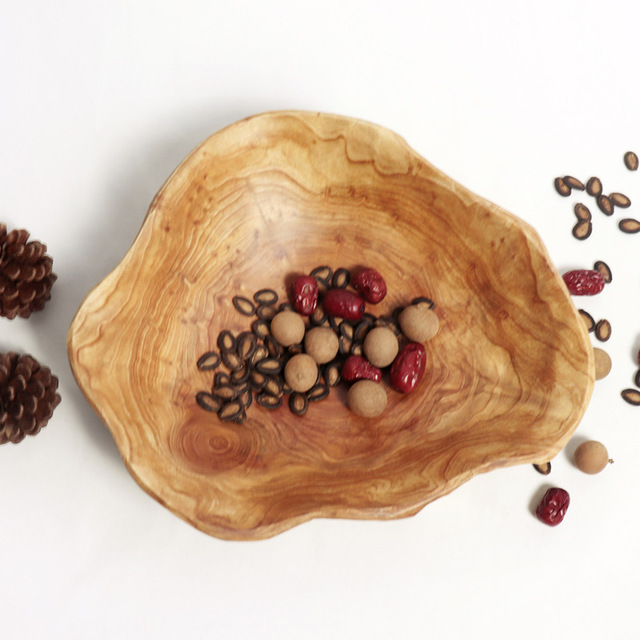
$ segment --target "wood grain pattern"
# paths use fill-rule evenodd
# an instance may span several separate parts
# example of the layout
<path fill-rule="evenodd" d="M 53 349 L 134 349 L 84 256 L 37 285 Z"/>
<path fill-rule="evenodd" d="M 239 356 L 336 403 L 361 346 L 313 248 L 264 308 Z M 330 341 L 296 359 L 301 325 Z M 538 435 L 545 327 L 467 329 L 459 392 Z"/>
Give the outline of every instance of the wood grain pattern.
<path fill-rule="evenodd" d="M 119 266 L 85 298 L 68 334 L 69 358 L 78 383 L 111 432 L 127 466 L 139 484 L 166 507 L 206 533 L 225 539 L 264 539 L 314 517 L 392 518 L 410 515 L 479 473 L 502 466 L 550 459 L 563 447 L 582 418 L 592 391 L 594 376 L 593 354 L 586 329 L 536 232 L 517 218 L 473 194 L 429 164 L 395 134 L 379 126 L 339 116 L 301 112 L 272 112 L 243 120 L 211 136 L 182 163 L 156 196 L 135 242 Z M 434 298 L 441 321 L 440 333 L 427 344 L 428 366 L 419 391 L 406 397 L 391 393 L 387 409 L 379 419 L 368 420 L 349 413 L 337 391 L 299 419 L 284 408 L 271 412 L 253 404 L 243 425 L 225 424 L 196 406 L 195 393 L 211 386 L 211 375 L 196 370 L 196 358 L 213 347 L 220 329 L 245 330 L 249 322 L 233 308 L 231 298 L 271 286 L 284 295 L 283 279 L 291 273 L 306 273 L 322 263 L 336 267 L 375 266 L 387 279 L 389 294 L 376 311 L 379 315 L 422 294 Z"/>

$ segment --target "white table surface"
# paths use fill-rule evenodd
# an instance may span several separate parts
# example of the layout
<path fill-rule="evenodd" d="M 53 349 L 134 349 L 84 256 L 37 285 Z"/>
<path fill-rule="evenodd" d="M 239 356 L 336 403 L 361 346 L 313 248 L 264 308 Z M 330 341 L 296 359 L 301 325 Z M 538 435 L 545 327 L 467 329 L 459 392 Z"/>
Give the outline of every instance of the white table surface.
<path fill-rule="evenodd" d="M 627 214 L 639 216 L 640 174 L 626 171 L 621 159 L 628 148 L 640 152 L 639 9 L 630 2 L 520 2 L 492 0 L 481 2 L 226 1 L 5 0 L 0 11 L 0 218 L 11 228 L 22 227 L 47 244 L 59 277 L 47 308 L 27 321 L 0 319 L 0 349 L 30 352 L 59 376 L 63 401 L 42 433 L 19 444 L 0 446 L 0 637 L 9 639 L 142 638 L 452 638 L 633 638 L 640 630 L 637 606 L 640 593 L 640 409 L 623 403 L 619 391 L 632 385 L 640 336 L 640 236 L 625 235 L 594 207 L 594 235 L 583 243 L 571 238 L 573 198 L 559 198 L 551 184 L 557 175 L 600 176 L 607 191 L 624 191 L 635 202 Z M 261 543 L 227 542 L 208 537 L 174 516 L 139 488 L 126 469 L 110 435 L 75 384 L 66 356 L 66 335 L 73 316 L 87 292 L 115 267 L 131 244 L 156 191 L 183 157 L 206 136 L 245 116 L 273 109 L 305 109 L 361 117 L 400 133 L 415 150 L 459 182 L 531 223 L 538 230 L 559 271 L 608 261 L 615 278 L 602 295 L 579 305 L 613 324 L 613 336 L 605 347 L 615 363 L 609 377 L 597 383 L 590 406 L 571 443 L 553 462 L 553 473 L 545 479 L 526 464 L 480 475 L 411 518 L 392 522 L 316 520 Z M 544 526 L 532 516 L 532 504 L 549 483 L 567 489 L 573 499 L 565 521 L 555 529 Z M 583 474 L 571 464 L 571 451 L 581 439 L 601 439 L 616 462 L 596 477 Z"/>

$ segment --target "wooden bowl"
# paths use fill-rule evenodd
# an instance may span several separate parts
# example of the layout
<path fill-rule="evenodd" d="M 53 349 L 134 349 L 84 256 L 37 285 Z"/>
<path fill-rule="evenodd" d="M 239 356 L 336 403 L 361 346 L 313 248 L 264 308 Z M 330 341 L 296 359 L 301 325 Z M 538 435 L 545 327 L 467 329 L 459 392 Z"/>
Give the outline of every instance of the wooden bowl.
<path fill-rule="evenodd" d="M 189 155 L 159 191 L 132 246 L 120 265 L 87 296 L 69 329 L 68 352 L 77 382 L 112 434 L 131 475 L 155 499 L 200 530 L 224 539 L 264 539 L 315 517 L 388 519 L 412 515 L 478 473 L 506 465 L 547 461 L 563 448 L 585 412 L 594 382 L 593 354 L 586 329 L 536 232 L 521 220 L 468 191 L 425 161 L 397 135 L 381 127 L 351 118 L 307 112 L 273 112 L 245 119 L 211 136 Z M 350 414 L 338 390 L 298 418 L 285 406 L 274 411 L 252 404 L 243 424 L 226 423 L 197 406 L 196 392 L 211 388 L 213 374 L 197 369 L 198 356 L 214 347 L 220 330 L 246 331 L 251 321 L 234 310 L 231 299 L 269 286 L 285 296 L 284 278 L 325 264 L 334 267 L 374 266 L 386 277 L 389 294 L 373 311 L 380 316 L 420 295 L 434 299 L 442 328 L 427 345 L 428 367 L 418 389 L 408 396 L 389 391 L 388 409 L 376 420 Z"/>

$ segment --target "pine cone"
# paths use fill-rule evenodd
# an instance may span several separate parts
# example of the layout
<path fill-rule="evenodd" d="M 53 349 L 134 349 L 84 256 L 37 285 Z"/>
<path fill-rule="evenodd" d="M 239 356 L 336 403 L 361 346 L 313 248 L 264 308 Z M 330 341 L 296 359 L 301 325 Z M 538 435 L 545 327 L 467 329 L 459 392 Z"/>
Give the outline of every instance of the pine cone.
<path fill-rule="evenodd" d="M 41 366 L 32 356 L 11 352 L 0 354 L 0 445 L 9 442 L 16 444 L 23 440 L 27 435 L 36 435 L 49 421 L 55 408 L 61 401 L 60 395 L 56 392 L 58 385 L 58 378 L 52 374 L 49 368 Z"/>
<path fill-rule="evenodd" d="M 28 318 L 32 312 L 42 310 L 51 296 L 51 288 L 57 277 L 52 271 L 52 258 L 46 254 L 47 246 L 37 241 L 27 242 L 30 234 L 25 230 L 13 230 L 7 234 L 6 224 L 0 223 L 0 315 L 12 319 L 17 316 Z"/>

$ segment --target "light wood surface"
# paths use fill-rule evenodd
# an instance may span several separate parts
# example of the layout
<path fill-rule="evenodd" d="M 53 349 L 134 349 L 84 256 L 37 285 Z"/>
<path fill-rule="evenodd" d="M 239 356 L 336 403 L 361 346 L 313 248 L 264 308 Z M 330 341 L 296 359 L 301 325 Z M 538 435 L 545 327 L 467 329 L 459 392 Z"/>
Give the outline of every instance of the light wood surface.
<path fill-rule="evenodd" d="M 315 517 L 386 519 L 411 515 L 475 475 L 501 466 L 549 460 L 561 450 L 581 420 L 592 392 L 594 372 L 593 354 L 586 329 L 535 231 L 519 219 L 465 189 L 421 158 L 397 135 L 381 127 L 345 117 L 303 112 L 272 112 L 243 120 L 211 136 L 177 168 L 153 201 L 140 232 L 120 265 L 85 298 L 67 336 L 69 357 L 78 384 L 112 434 L 130 473 L 147 492 L 176 514 L 208 534 L 227 539 L 264 539 Z M 212 375 L 197 370 L 196 359 L 214 346 L 220 329 L 245 330 L 250 322 L 233 308 L 231 298 L 271 286 L 283 295 L 285 277 L 325 264 L 337 267 L 373 266 L 385 276 L 390 293 L 375 311 L 378 315 L 423 294 L 436 300 L 440 333 L 427 344 L 428 367 L 418 390 L 408 397 L 391 393 L 385 413 L 375 420 L 356 417 L 344 405 L 344 394 L 336 391 L 299 419 L 285 407 L 272 412 L 253 404 L 243 425 L 223 423 L 197 406 L 194 394 L 211 386 Z"/>

